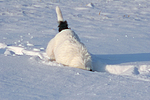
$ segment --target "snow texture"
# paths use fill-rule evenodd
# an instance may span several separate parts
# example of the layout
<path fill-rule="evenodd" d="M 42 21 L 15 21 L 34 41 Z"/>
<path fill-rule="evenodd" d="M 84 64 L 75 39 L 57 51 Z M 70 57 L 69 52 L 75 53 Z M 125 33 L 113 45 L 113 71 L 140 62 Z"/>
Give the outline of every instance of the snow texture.
<path fill-rule="evenodd" d="M 0 100 L 82 100 L 142 100 L 149 100 L 150 86 L 150 21 L 150 2 L 147 0 L 78 0 L 67 0 L 69 1 L 61 0 L 0 0 L 0 77 Z M 72 68 L 49 60 L 45 52 L 45 49 L 49 41 L 58 33 L 57 24 L 57 18 L 55 10 L 56 5 L 60 7 L 63 13 L 64 18 L 68 21 L 69 27 L 78 35 L 80 39 L 86 46 L 92 57 L 92 61 L 95 71 L 93 72 L 76 68 Z"/>

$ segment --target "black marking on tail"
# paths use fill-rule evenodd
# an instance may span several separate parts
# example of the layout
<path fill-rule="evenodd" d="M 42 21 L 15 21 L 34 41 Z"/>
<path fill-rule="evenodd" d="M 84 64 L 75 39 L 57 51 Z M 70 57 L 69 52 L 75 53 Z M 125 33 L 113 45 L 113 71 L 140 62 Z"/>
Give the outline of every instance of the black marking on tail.
<path fill-rule="evenodd" d="M 69 29 L 68 26 L 67 21 L 60 21 L 59 24 L 58 28 L 59 26 L 59 32 L 60 32 L 65 29 Z"/>

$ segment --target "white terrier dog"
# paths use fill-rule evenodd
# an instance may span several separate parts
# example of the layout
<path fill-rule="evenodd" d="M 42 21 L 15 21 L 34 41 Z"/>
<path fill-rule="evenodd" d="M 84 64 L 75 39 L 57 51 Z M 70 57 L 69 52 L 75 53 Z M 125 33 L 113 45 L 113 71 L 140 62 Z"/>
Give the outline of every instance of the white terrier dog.
<path fill-rule="evenodd" d="M 55 60 L 58 63 L 72 67 L 84 69 L 92 71 L 92 63 L 91 56 L 87 50 L 83 43 L 81 43 L 79 38 L 75 32 L 74 32 L 70 29 L 68 27 L 67 21 L 64 21 L 62 15 L 60 8 L 57 5 L 56 9 L 57 17 L 59 25 L 59 33 L 49 42 L 47 47 L 46 52 L 48 56 L 51 60 Z"/>

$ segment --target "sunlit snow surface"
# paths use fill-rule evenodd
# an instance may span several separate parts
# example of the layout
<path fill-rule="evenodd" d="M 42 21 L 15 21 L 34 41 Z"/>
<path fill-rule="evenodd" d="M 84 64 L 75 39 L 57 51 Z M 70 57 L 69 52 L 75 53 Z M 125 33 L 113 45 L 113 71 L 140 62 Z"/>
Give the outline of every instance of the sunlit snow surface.
<path fill-rule="evenodd" d="M 146 0 L 76 0 L 5 0 L 0 0 L 0 100 L 93 100 L 150 100 L 150 22 L 150 2 Z M 55 10 L 55 6 L 60 6 L 65 20 L 67 20 L 70 28 L 76 32 L 91 54 L 95 71 L 93 72 L 75 68 L 68 67 L 49 60 L 45 52 L 46 47 L 49 41 L 58 33 L 57 28 L 57 22 Z"/>

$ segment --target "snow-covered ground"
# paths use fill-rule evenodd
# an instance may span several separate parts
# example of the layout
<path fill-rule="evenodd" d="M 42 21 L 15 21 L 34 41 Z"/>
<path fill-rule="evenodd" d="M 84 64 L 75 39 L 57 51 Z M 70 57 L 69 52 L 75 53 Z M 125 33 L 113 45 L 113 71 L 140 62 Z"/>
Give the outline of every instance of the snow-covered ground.
<path fill-rule="evenodd" d="M 150 4 L 149 0 L 76 0 L 4 0 L 0 0 L 0 100 L 142 100 L 150 100 L 150 28 Z M 50 62 L 45 54 L 45 50 L 48 43 L 58 32 L 57 29 L 57 19 L 55 11 L 55 6 L 60 6 L 64 17 L 68 22 L 70 28 L 76 32 L 89 51 L 92 55 L 93 63 L 95 72 L 92 72 L 80 69 L 64 66 L 55 62 Z"/>

